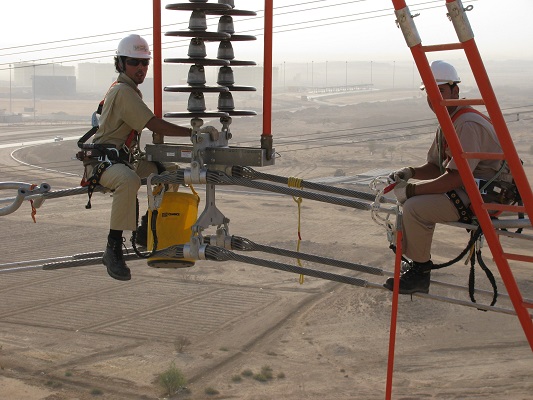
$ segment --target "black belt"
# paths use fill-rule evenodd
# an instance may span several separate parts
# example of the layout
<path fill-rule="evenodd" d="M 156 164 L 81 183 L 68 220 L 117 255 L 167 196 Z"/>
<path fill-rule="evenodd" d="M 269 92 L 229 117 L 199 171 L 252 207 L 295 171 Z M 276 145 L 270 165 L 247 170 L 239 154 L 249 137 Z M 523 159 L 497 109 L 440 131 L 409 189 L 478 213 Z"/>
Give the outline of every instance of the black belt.
<path fill-rule="evenodd" d="M 466 207 L 461 199 L 455 190 L 453 190 L 446 193 L 446 195 L 450 200 L 457 210 L 460 216 L 458 221 L 468 224 L 471 224 L 473 215 L 472 211 L 467 207 Z"/>

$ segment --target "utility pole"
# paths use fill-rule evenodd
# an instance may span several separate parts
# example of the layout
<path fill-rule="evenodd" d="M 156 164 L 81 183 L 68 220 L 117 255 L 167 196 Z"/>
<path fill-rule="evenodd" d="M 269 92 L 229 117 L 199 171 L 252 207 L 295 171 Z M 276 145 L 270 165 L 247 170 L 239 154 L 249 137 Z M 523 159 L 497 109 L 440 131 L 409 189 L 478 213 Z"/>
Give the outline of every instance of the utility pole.
<path fill-rule="evenodd" d="M 345 89 L 347 92 L 348 72 L 348 61 L 346 61 L 345 66 Z"/>
<path fill-rule="evenodd" d="M 392 82 L 393 86 L 393 90 L 395 87 L 395 61 L 393 61 L 393 78 Z"/>
<path fill-rule="evenodd" d="M 10 107 L 9 112 L 10 110 L 10 114 L 12 114 L 12 64 L 9 64 L 9 70 L 10 84 L 9 88 L 10 98 Z"/>
<path fill-rule="evenodd" d="M 314 91 L 314 61 L 311 61 L 311 71 L 312 91 Z"/>
<path fill-rule="evenodd" d="M 327 92 L 328 82 L 328 61 L 326 61 L 326 77 L 325 82 L 326 90 Z"/>
<path fill-rule="evenodd" d="M 36 121 L 35 103 L 35 99 L 36 83 L 36 79 L 35 64 L 33 64 L 33 113 L 34 125 Z"/>

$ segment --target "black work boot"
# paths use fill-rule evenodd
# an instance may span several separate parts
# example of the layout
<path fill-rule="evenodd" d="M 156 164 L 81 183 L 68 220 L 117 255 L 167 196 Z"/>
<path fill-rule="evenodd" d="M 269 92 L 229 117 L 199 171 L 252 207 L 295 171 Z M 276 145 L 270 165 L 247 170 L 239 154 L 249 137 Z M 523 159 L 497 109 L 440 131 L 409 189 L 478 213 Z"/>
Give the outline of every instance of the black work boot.
<path fill-rule="evenodd" d="M 430 284 L 430 275 L 433 264 L 431 260 L 430 261 L 423 263 L 412 262 L 412 266 L 407 269 L 403 269 L 407 266 L 402 262 L 402 271 L 400 276 L 399 293 L 402 294 L 412 294 L 417 292 L 428 293 Z M 383 286 L 392 291 L 394 287 L 394 278 L 388 278 Z"/>
<path fill-rule="evenodd" d="M 107 271 L 109 275 L 115 279 L 125 281 L 131 279 L 131 275 L 130 270 L 127 266 L 124 260 L 122 250 L 122 246 L 123 242 L 122 238 L 118 239 L 108 238 L 107 246 L 103 256 L 103 264 L 107 267 Z"/>
<path fill-rule="evenodd" d="M 148 213 L 147 213 L 141 217 L 141 223 L 139 227 L 137 228 L 136 233 L 135 240 L 135 244 L 139 246 L 147 247 L 148 227 Z"/>

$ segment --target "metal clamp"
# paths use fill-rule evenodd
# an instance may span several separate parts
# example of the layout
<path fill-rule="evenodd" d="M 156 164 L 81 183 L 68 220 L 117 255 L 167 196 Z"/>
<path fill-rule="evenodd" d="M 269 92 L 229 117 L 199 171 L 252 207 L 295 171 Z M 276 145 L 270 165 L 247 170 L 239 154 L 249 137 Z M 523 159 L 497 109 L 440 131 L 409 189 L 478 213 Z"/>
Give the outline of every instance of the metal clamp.
<path fill-rule="evenodd" d="M 413 20 L 417 15 L 413 16 L 410 12 L 408 6 L 400 10 L 395 10 L 396 18 L 397 16 L 396 22 L 397 26 L 401 28 L 403 34 L 407 44 L 409 48 L 413 47 L 421 43 L 421 39 L 419 35 L 416 27 Z"/>
<path fill-rule="evenodd" d="M 8 201 L 13 202 L 7 206 L 0 209 L 0 216 L 2 216 L 10 214 L 17 210 L 26 199 L 31 196 L 42 194 L 49 192 L 51 188 L 49 184 L 43 182 L 40 186 L 34 187 L 36 186 L 30 184 L 18 182 L 0 182 L 0 189 L 17 189 L 17 196 L 14 198 L 4 199 L 0 200 L 0 202 Z M 37 202 L 34 202 L 34 206 L 37 208 L 41 205 L 44 199 Z"/>
<path fill-rule="evenodd" d="M 474 34 L 471 27 L 468 19 L 466 15 L 466 11 L 470 11 L 474 8 L 471 5 L 465 8 L 463 6 L 461 0 L 456 0 L 455 2 L 447 3 L 446 4 L 448 11 L 447 16 L 452 22 L 456 31 L 459 41 L 463 43 L 474 38 Z"/>

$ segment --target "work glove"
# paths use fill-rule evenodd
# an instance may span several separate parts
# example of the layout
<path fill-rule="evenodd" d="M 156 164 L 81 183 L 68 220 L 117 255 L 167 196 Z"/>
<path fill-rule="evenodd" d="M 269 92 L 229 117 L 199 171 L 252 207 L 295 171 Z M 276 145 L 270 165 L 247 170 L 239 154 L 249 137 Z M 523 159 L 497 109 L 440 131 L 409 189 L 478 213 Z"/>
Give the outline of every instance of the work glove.
<path fill-rule="evenodd" d="M 404 167 L 404 168 L 391 172 L 389 176 L 388 175 L 389 182 L 398 182 L 401 180 L 407 181 L 413 177 L 415 173 L 415 171 L 413 167 Z"/>
<path fill-rule="evenodd" d="M 408 183 L 405 181 L 401 180 L 396 183 L 394 188 L 393 190 L 398 202 L 402 204 L 409 198 L 414 196 L 415 189 L 415 185 L 413 184 Z"/>

